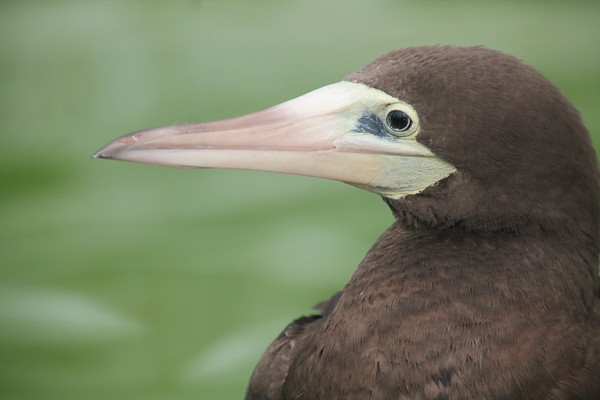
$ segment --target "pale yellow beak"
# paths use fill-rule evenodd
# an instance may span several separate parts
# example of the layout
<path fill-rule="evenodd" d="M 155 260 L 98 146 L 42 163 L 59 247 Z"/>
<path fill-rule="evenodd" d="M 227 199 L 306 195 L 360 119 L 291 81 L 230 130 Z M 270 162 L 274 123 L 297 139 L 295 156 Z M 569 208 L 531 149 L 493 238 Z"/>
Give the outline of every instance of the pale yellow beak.
<path fill-rule="evenodd" d="M 181 167 L 247 169 L 313 176 L 341 181 L 362 187 L 391 198 L 417 193 L 454 172 L 455 168 L 435 155 L 415 139 L 419 129 L 417 112 L 409 105 L 383 92 L 358 83 L 342 82 L 315 90 L 305 95 L 265 110 L 239 117 L 213 122 L 156 128 L 135 132 L 114 140 L 96 152 L 93 157 Z M 395 135 L 385 131 L 385 112 L 391 107 L 400 108 L 412 117 L 413 125 L 405 135 Z"/>

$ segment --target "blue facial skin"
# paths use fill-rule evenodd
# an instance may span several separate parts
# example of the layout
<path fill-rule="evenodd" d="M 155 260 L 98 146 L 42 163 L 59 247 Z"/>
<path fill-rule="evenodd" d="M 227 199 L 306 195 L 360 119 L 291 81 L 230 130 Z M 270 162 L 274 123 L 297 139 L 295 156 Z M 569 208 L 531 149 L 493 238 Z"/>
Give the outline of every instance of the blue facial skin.
<path fill-rule="evenodd" d="M 368 133 L 377 136 L 386 138 L 391 136 L 387 131 L 382 120 L 374 114 L 370 113 L 362 116 L 357 120 L 355 128 L 353 131 L 359 133 Z"/>

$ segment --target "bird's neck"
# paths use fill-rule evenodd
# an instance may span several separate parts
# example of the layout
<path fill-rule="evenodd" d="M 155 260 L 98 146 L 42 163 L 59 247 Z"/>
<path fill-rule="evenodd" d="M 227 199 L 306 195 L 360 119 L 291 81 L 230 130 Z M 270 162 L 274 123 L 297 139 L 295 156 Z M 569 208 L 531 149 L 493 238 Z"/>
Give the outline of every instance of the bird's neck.
<path fill-rule="evenodd" d="M 427 227 L 407 226 L 397 220 L 379 239 L 366 256 L 345 289 L 346 300 L 361 303 L 366 297 L 368 304 L 394 310 L 405 315 L 442 309 L 460 303 L 470 308 L 473 313 L 485 315 L 493 309 L 505 313 L 515 311 L 524 314 L 531 312 L 552 312 L 559 310 L 572 316 L 585 318 L 584 314 L 589 310 L 597 293 L 598 278 L 596 255 L 582 253 L 582 247 L 536 228 L 517 233 L 511 232 L 469 232 L 458 229 L 435 230 Z"/>

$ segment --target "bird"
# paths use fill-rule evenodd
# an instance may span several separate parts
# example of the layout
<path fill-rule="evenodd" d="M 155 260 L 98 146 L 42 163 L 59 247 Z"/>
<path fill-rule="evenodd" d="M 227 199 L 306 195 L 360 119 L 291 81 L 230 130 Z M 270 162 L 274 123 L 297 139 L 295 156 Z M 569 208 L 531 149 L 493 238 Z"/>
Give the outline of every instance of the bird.
<path fill-rule="evenodd" d="M 253 371 L 246 393 L 246 400 L 337 399 L 414 399 L 423 400 L 486 399 L 600 399 L 600 280 L 599 276 L 600 190 L 597 159 L 588 131 L 574 105 L 541 73 L 514 56 L 482 46 L 435 45 L 405 48 L 384 54 L 346 78 L 265 110 L 220 121 L 147 129 L 119 137 L 96 152 L 93 157 L 180 167 L 245 169 L 305 175 L 344 182 L 378 194 L 392 211 L 393 224 L 377 239 L 342 290 L 318 305 L 315 314 L 294 319 L 269 346 Z"/>

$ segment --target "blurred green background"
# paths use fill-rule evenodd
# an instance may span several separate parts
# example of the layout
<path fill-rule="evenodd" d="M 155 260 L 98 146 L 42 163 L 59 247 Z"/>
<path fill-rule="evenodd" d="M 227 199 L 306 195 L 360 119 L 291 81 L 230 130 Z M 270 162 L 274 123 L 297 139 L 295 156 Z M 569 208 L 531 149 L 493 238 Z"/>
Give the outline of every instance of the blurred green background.
<path fill-rule="evenodd" d="M 391 222 L 391 216 L 379 197 L 336 182 L 253 172 L 172 169 L 90 159 L 90 155 L 105 142 L 130 131 L 153 126 L 218 119 L 258 110 L 338 80 L 391 49 L 422 44 L 482 44 L 514 54 L 541 70 L 562 89 L 581 111 L 596 143 L 600 143 L 600 114 L 597 109 L 600 90 L 600 3 L 589 1 L 504 2 L 355 0 L 219 1 L 3 1 L 0 6 L 0 136 L 0 397 L 15 399 L 53 398 L 68 399 L 241 399 L 251 370 L 265 347 L 291 319 L 310 312 L 310 307 L 341 288 L 374 240 Z"/>

